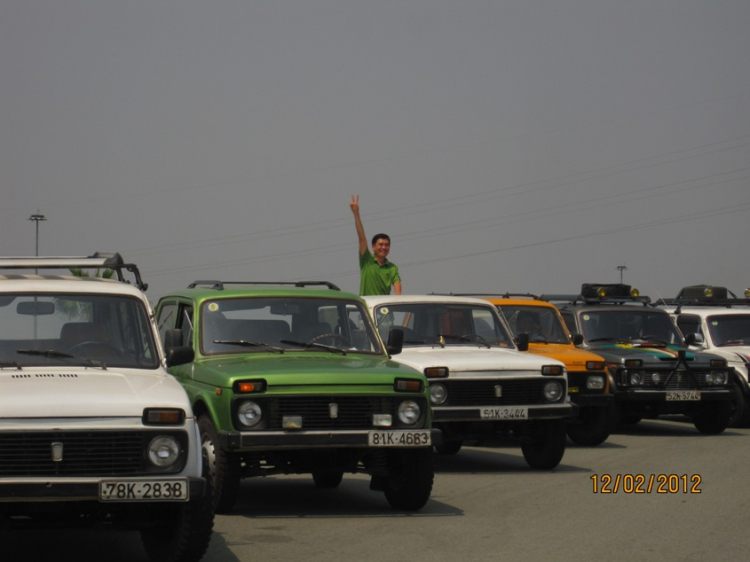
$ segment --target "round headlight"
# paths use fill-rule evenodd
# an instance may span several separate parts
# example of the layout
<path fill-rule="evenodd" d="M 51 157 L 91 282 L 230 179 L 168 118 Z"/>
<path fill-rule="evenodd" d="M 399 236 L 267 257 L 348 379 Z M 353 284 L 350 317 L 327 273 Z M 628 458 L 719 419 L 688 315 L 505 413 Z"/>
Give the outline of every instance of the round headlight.
<path fill-rule="evenodd" d="M 727 384 L 727 373 L 722 371 L 715 371 L 711 373 L 711 377 L 713 380 L 713 384 L 718 385 L 723 385 Z"/>
<path fill-rule="evenodd" d="M 604 388 L 604 377 L 599 375 L 595 376 L 591 376 L 587 377 L 586 385 L 588 389 L 595 390 L 599 390 Z"/>
<path fill-rule="evenodd" d="M 404 424 L 409 425 L 413 425 L 419 421 L 421 414 L 421 410 L 418 404 L 412 400 L 405 400 L 399 404 L 398 413 L 399 420 Z"/>
<path fill-rule="evenodd" d="M 661 377 L 659 373 L 653 373 L 651 376 L 652 383 L 656 385 L 659 385 L 661 382 Z"/>
<path fill-rule="evenodd" d="M 544 395 L 547 400 L 551 402 L 555 402 L 559 400 L 563 394 L 563 388 L 561 384 L 557 381 L 551 381 L 546 383 L 544 387 Z"/>
<path fill-rule="evenodd" d="M 262 417 L 262 411 L 260 407 L 257 403 L 250 401 L 244 401 L 239 407 L 237 412 L 238 418 L 240 423 L 248 427 L 253 427 L 261 421 Z"/>
<path fill-rule="evenodd" d="M 644 376 L 643 373 L 639 372 L 634 372 L 632 373 L 631 374 L 631 384 L 634 385 L 642 385 L 644 380 Z"/>
<path fill-rule="evenodd" d="M 150 462 L 155 466 L 162 468 L 166 468 L 170 467 L 176 463 L 180 456 L 180 447 L 177 441 L 172 436 L 160 436 L 155 438 L 149 443 L 148 450 L 148 457 Z"/>
<path fill-rule="evenodd" d="M 448 392 L 446 387 L 442 384 L 438 383 L 430 383 L 429 389 L 430 397 L 432 404 L 440 405 L 446 402 L 448 396 Z"/>

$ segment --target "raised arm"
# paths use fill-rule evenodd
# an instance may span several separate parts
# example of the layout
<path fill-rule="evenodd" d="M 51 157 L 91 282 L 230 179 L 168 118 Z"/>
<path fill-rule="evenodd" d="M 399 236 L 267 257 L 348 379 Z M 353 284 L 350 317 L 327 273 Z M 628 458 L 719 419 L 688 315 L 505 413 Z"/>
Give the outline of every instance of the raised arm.
<path fill-rule="evenodd" d="M 359 255 L 363 255 L 367 249 L 367 240 L 362 222 L 361 221 L 359 209 L 359 195 L 352 195 L 350 207 L 354 216 L 356 229 L 357 231 L 359 242 Z"/>

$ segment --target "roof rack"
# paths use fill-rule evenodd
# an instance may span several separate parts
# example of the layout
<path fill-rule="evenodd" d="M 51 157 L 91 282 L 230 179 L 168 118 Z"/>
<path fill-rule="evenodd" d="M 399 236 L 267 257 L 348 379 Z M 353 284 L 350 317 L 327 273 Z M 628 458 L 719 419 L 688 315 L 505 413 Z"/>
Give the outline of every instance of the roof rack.
<path fill-rule="evenodd" d="M 231 281 L 209 280 L 198 280 L 188 285 L 188 289 L 196 288 L 199 286 L 207 286 L 210 288 L 218 290 L 224 290 L 226 285 L 291 285 L 297 287 L 320 286 L 325 286 L 329 289 L 337 291 L 341 290 L 338 286 L 327 281 Z"/>
<path fill-rule="evenodd" d="M 536 300 L 544 300 L 539 296 L 534 294 L 528 293 L 513 293 L 508 292 L 504 293 L 450 293 L 459 296 L 489 297 L 507 298 L 524 297 Z"/>
<path fill-rule="evenodd" d="M 645 307 L 651 302 L 650 298 L 646 296 L 640 296 L 638 291 L 629 285 L 619 284 L 596 284 L 584 283 L 581 289 L 581 293 L 577 295 L 565 294 L 551 294 L 541 295 L 541 299 L 550 302 L 561 302 L 573 304 L 581 303 L 590 304 L 611 304 L 642 303 Z"/>
<path fill-rule="evenodd" d="M 138 267 L 134 264 L 125 262 L 119 253 L 110 253 L 96 252 L 90 256 L 34 256 L 0 257 L 0 269 L 85 269 L 90 270 L 103 268 L 113 270 L 117 275 L 118 281 L 130 283 L 123 275 L 123 270 L 134 274 L 136 286 L 143 291 L 147 291 L 148 285 L 142 281 Z"/>
<path fill-rule="evenodd" d="M 689 306 L 692 307 L 723 307 L 730 308 L 733 306 L 750 306 L 750 290 L 745 290 L 745 298 L 738 297 L 731 291 L 724 287 L 708 285 L 695 285 L 682 288 L 676 298 L 659 299 L 656 304 L 659 305 L 678 305 L 676 313 L 680 312 L 681 308 Z"/>

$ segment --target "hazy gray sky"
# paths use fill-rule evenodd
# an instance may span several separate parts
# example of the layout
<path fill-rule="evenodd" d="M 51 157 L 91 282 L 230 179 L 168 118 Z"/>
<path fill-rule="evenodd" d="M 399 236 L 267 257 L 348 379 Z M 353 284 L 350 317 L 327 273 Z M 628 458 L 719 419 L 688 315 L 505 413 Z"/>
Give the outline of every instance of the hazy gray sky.
<path fill-rule="evenodd" d="M 683 284 L 724 284 L 737 293 L 750 285 L 748 266 L 750 188 L 750 3 L 746 0 L 556 0 L 542 1 L 400 0 L 204 0 L 1 0 L 0 7 L 0 232 L 3 255 L 34 255 L 36 230 L 27 217 L 38 210 L 49 218 L 39 226 L 41 255 L 82 255 L 97 251 L 117 251 L 140 266 L 152 299 L 197 279 L 254 280 L 327 279 L 352 292 L 359 289 L 356 234 L 348 204 L 350 195 L 359 193 L 366 234 L 387 231 L 393 239 L 391 259 L 400 266 L 405 292 L 576 292 L 582 282 L 616 282 L 623 263 L 625 280 L 651 296 L 674 296 Z"/>

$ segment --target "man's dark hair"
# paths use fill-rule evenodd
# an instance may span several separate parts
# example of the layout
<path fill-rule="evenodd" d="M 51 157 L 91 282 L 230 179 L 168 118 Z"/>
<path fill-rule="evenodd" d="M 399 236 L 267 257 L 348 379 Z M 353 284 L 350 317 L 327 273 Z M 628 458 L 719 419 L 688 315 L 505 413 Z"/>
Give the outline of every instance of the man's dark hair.
<path fill-rule="evenodd" d="M 390 244 L 391 240 L 390 238 L 387 234 L 381 233 L 377 233 L 379 234 L 374 235 L 371 241 L 371 245 L 373 245 L 374 246 L 379 239 L 384 239 L 388 241 Z"/>

